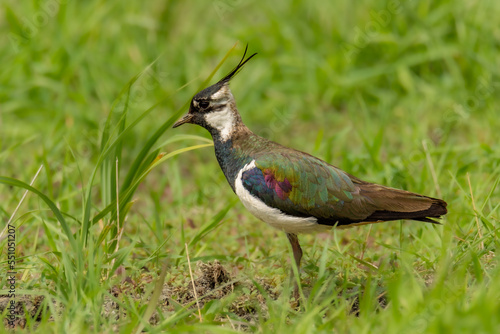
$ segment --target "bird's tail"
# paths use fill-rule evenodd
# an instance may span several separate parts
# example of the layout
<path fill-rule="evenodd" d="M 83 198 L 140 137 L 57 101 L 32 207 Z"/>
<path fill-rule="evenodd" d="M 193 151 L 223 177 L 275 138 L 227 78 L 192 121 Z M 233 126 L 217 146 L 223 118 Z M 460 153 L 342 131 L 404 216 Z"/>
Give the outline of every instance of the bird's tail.
<path fill-rule="evenodd" d="M 360 186 L 360 193 L 369 199 L 376 209 L 371 215 L 363 220 L 367 222 L 387 221 L 403 219 L 414 220 L 433 223 L 439 223 L 431 218 L 439 218 L 447 213 L 447 203 L 440 199 L 429 197 L 406 191 L 369 183 Z"/>

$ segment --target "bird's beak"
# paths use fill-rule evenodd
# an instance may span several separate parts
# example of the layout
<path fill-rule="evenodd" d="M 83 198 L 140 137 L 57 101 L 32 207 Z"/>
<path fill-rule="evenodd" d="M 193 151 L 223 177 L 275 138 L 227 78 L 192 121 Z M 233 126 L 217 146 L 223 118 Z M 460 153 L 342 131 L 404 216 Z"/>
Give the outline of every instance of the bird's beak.
<path fill-rule="evenodd" d="M 176 122 L 173 126 L 173 128 L 175 128 L 183 124 L 187 123 L 191 123 L 193 116 L 194 115 L 187 113 L 183 118 Z"/>

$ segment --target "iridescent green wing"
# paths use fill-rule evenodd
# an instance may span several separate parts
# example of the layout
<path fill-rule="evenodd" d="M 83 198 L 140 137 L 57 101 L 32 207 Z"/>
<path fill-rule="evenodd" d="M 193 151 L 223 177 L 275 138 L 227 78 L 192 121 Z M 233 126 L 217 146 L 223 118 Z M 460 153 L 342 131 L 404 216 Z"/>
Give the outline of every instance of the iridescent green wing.
<path fill-rule="evenodd" d="M 357 221 L 367 217 L 369 213 L 366 209 L 362 209 L 358 188 L 348 174 L 333 166 L 305 153 L 289 150 L 277 153 L 267 153 L 255 157 L 255 168 L 245 171 L 242 175 L 243 186 L 253 195 L 257 197 L 270 207 L 276 208 L 287 214 L 306 217 L 312 215 L 325 223 L 334 224 L 338 220 Z"/>

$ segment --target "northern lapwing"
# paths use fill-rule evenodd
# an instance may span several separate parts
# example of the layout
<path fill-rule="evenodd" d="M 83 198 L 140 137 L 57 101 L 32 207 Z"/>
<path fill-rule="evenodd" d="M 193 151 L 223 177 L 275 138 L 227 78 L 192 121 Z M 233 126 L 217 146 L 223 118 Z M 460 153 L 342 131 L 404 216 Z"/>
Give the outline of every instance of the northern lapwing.
<path fill-rule="evenodd" d="M 333 227 L 343 228 L 358 225 L 405 219 L 433 223 L 438 223 L 431 218 L 439 218 L 447 213 L 447 203 L 443 200 L 363 181 L 320 159 L 308 154 L 279 144 L 256 135 L 244 124 L 236 106 L 235 100 L 229 88 L 229 82 L 256 53 L 245 59 L 246 50 L 237 67 L 215 84 L 197 93 L 192 99 L 188 114 L 174 124 L 174 128 L 186 123 L 198 124 L 208 130 L 213 138 L 216 158 L 229 184 L 246 208 L 257 218 L 286 233 L 291 244 L 295 261 L 299 269 L 302 253 L 297 234 L 327 230 Z M 299 292 L 296 286 L 295 295 Z"/>

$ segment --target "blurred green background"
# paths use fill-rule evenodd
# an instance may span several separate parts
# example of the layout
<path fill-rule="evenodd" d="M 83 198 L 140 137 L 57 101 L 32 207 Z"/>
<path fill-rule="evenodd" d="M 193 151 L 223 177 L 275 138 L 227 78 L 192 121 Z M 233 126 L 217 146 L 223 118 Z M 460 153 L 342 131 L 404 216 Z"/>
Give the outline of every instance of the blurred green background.
<path fill-rule="evenodd" d="M 500 279 L 494 256 L 497 240 L 500 163 L 498 139 L 500 100 L 500 4 L 496 1 L 278 1 L 228 0 L 206 1 L 84 1 L 66 0 L 26 1 L 3 0 L 0 15 L 0 175 L 30 182 L 41 164 L 44 168 L 33 185 L 75 220 L 68 219 L 69 228 L 78 235 L 88 209 L 92 218 L 113 200 L 112 173 L 100 167 L 91 191 L 92 203 L 86 202 L 85 191 L 103 148 L 101 143 L 108 118 L 115 135 L 155 104 L 159 104 L 123 137 L 119 144 L 119 185 L 152 134 L 170 118 L 188 111 L 181 108 L 194 95 L 234 44 L 239 43 L 210 82 L 215 82 L 237 64 L 246 44 L 258 54 L 230 84 L 244 122 L 257 134 L 317 156 L 365 180 L 439 197 L 448 201 L 450 213 L 439 228 L 414 222 L 377 225 L 324 235 L 302 237 L 305 256 L 303 279 L 311 286 L 322 277 L 340 277 L 333 283 L 335 294 L 341 293 L 348 281 L 363 297 L 368 277 L 391 296 L 388 308 L 376 312 L 367 306 L 361 318 L 349 314 L 347 303 L 335 306 L 338 312 L 313 309 L 314 303 L 305 303 L 301 313 L 286 307 L 287 325 L 302 322 L 313 328 L 345 332 L 404 331 L 438 332 L 476 327 L 478 333 L 500 329 L 498 299 L 491 282 Z M 132 278 L 145 265 L 156 276 L 164 259 L 169 265 L 167 281 L 175 285 L 188 277 L 183 244 L 190 242 L 192 261 L 218 259 L 240 280 L 260 276 L 272 278 L 279 292 L 288 274 L 288 252 L 286 237 L 250 216 L 239 203 L 230 208 L 219 226 L 212 225 L 202 239 L 199 228 L 226 210 L 235 199 L 218 166 L 210 147 L 179 155 L 153 168 L 134 193 L 119 246 L 127 249 L 120 262 Z M 41 327 L 69 330 L 78 324 L 97 332 L 131 323 L 133 306 L 127 319 L 100 318 L 99 309 L 105 294 L 119 278 L 102 285 L 92 306 L 78 298 L 61 297 L 56 280 L 64 281 L 64 270 L 46 264 L 62 261 L 60 254 L 67 245 L 56 219 L 40 199 L 31 193 L 16 214 L 18 270 L 18 288 L 53 296 L 67 307 L 58 318 L 59 328 L 46 318 Z M 166 130 L 149 151 L 170 152 L 205 142 L 200 137 L 178 137 L 187 134 L 210 138 L 203 128 L 187 126 Z M 21 198 L 23 189 L 0 183 L 0 217 L 7 222 Z M 256 332 L 279 331 L 283 322 L 273 322 L 273 306 L 245 326 Z M 196 330 L 197 318 L 188 314 L 156 327 L 158 331 L 174 324 L 187 331 Z M 102 227 L 113 220 L 109 215 L 89 232 L 98 242 Z M 216 319 L 206 331 L 238 330 Z M 114 252 L 106 247 L 104 258 L 98 258 L 105 271 Z M 323 254 L 328 254 L 325 271 L 317 269 Z M 204 314 L 226 312 L 222 303 Z M 381 270 L 372 272 L 363 261 L 374 264 Z M 327 239 L 335 253 L 323 248 Z M 388 263 L 399 260 L 402 264 L 391 268 Z M 433 285 L 428 275 L 442 279 Z M 229 311 L 228 318 L 244 322 Z M 275 301 L 285 310 L 286 300 Z M 409 279 L 419 288 L 405 286 Z M 443 298 L 439 291 L 454 291 Z"/>

